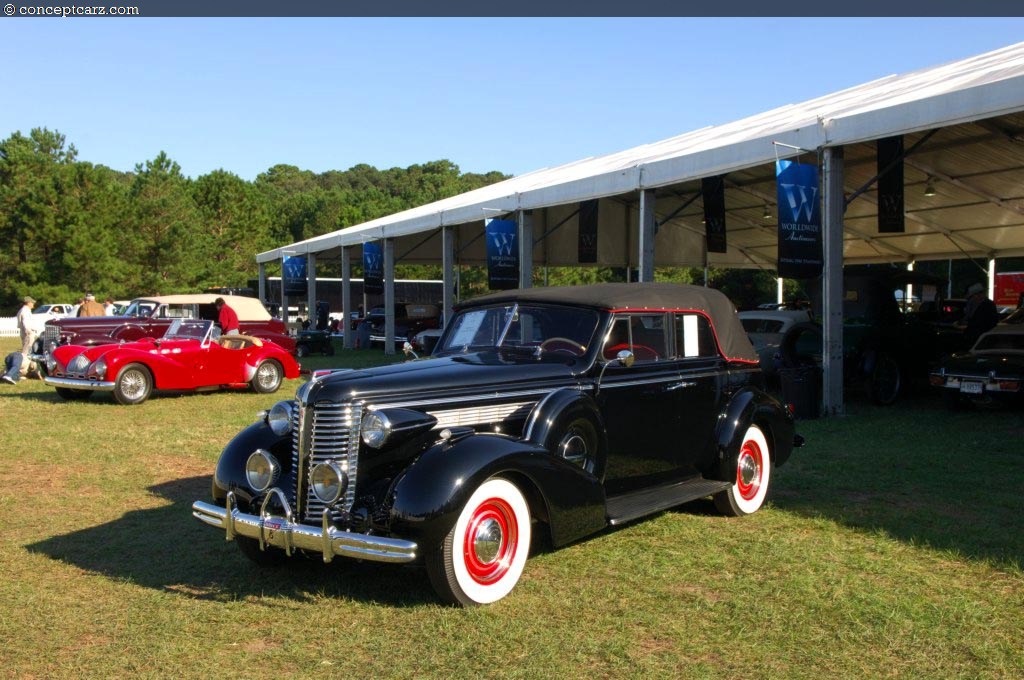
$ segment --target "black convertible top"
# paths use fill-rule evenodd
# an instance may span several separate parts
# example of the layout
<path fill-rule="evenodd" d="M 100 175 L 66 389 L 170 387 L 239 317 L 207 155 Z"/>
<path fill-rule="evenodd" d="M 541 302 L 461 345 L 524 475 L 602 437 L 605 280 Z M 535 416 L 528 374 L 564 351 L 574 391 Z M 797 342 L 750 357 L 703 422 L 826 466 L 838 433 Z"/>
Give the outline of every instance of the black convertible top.
<path fill-rule="evenodd" d="M 558 287 L 541 287 L 497 292 L 474 298 L 458 305 L 458 309 L 511 302 L 531 302 L 591 307 L 612 311 L 695 311 L 703 313 L 710 318 L 723 354 L 728 359 L 756 363 L 758 358 L 730 300 L 721 291 L 693 285 L 666 283 L 604 283 L 589 285 Z"/>

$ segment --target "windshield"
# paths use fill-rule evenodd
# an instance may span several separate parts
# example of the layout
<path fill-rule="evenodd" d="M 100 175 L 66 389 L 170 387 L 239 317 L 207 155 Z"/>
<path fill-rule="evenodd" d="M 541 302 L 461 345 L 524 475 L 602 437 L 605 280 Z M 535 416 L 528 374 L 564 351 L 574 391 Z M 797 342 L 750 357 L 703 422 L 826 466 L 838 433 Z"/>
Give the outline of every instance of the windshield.
<path fill-rule="evenodd" d="M 473 351 L 512 351 L 539 357 L 546 355 L 566 357 L 582 357 L 591 345 L 599 319 L 597 311 L 552 305 L 527 305 L 507 304 L 503 305 L 468 309 L 457 313 L 452 320 L 450 331 L 446 332 L 442 343 L 434 352 L 434 356 Z"/>
<path fill-rule="evenodd" d="M 122 314 L 123 316 L 142 317 L 149 317 L 157 306 L 156 302 L 145 300 L 134 300 L 127 307 Z"/>
<path fill-rule="evenodd" d="M 191 339 L 200 340 L 204 345 L 209 341 L 213 322 L 206 320 L 184 319 L 178 318 L 173 321 L 164 336 L 164 339 Z"/>
<path fill-rule="evenodd" d="M 1024 351 L 1024 334 L 1016 333 L 989 333 L 980 337 L 975 346 L 973 351 L 1010 351 L 1017 352 Z"/>

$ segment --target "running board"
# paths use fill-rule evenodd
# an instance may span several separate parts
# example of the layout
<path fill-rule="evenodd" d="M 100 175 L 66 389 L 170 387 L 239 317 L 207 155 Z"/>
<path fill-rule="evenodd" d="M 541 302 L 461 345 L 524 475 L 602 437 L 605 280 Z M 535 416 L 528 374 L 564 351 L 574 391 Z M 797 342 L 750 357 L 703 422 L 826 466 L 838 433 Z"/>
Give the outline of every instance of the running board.
<path fill-rule="evenodd" d="M 606 502 L 606 508 L 609 524 L 614 526 L 691 501 L 705 497 L 730 488 L 732 483 L 696 477 L 674 483 L 608 498 Z"/>

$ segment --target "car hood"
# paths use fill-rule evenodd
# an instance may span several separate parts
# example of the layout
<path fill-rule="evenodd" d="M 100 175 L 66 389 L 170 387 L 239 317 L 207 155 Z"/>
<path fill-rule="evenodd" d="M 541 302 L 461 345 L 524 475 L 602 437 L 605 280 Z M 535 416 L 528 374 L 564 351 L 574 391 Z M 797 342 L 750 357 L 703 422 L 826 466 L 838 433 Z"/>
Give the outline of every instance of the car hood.
<path fill-rule="evenodd" d="M 323 400 L 342 402 L 356 400 L 398 397 L 404 403 L 434 397 L 457 398 L 463 394 L 479 397 L 485 393 L 493 393 L 496 398 L 503 394 L 533 389 L 546 389 L 577 384 L 576 375 L 585 367 L 579 362 L 509 360 L 496 353 L 471 353 L 446 357 L 423 359 L 371 369 L 341 371 L 313 381 L 300 389 L 300 398 L 307 403 Z"/>

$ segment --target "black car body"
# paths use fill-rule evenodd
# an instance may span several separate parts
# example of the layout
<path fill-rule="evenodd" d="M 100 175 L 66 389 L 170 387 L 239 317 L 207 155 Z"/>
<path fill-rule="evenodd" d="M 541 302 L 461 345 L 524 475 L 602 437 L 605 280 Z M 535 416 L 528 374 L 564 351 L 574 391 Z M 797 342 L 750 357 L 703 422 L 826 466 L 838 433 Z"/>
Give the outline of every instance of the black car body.
<path fill-rule="evenodd" d="M 373 369 L 332 372 L 302 385 L 294 401 L 277 403 L 265 417 L 239 434 L 223 451 L 212 484 L 214 503 L 196 501 L 194 517 L 227 532 L 249 557 L 264 564 L 295 550 L 389 562 L 423 562 L 438 593 L 450 602 L 468 605 L 497 601 L 511 590 L 523 569 L 532 531 L 544 530 L 556 548 L 597 531 L 709 495 L 726 515 L 754 513 L 763 503 L 772 470 L 786 461 L 798 439 L 791 414 L 763 390 L 758 360 L 729 300 L 715 290 L 669 284 L 605 284 L 566 288 L 542 288 L 491 294 L 460 306 L 430 358 Z"/>
<path fill-rule="evenodd" d="M 954 409 L 970 404 L 987 404 L 1000 403 L 1018 407 L 1024 405 L 1024 324 L 1001 324 L 987 333 L 983 334 L 969 351 L 956 353 L 946 358 L 930 376 L 931 384 L 941 389 L 948 406 Z"/>

